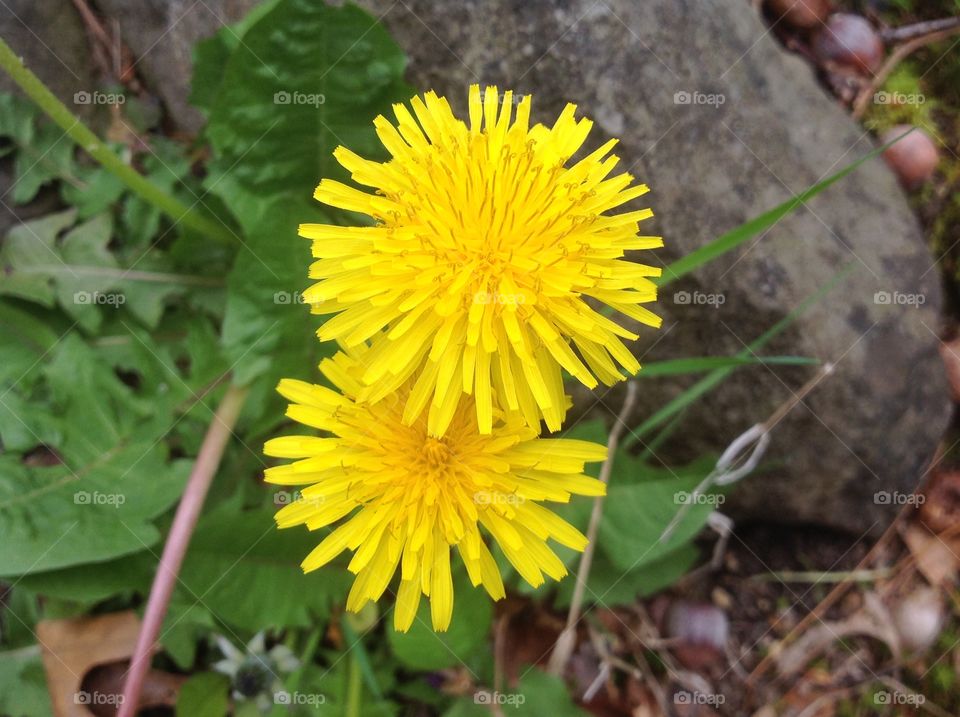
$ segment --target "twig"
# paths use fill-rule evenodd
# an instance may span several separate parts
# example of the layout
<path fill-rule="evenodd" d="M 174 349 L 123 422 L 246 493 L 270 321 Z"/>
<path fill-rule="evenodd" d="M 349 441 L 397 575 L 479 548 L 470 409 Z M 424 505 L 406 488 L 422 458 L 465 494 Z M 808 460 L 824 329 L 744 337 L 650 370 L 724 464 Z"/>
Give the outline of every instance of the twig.
<path fill-rule="evenodd" d="M 235 386 L 229 387 L 220 403 L 205 436 L 173 521 L 151 589 L 142 625 L 124 687 L 123 701 L 119 706 L 118 717 L 135 717 L 144 677 L 150 666 L 151 657 L 189 542 L 198 519 L 209 487 L 218 468 L 226 445 L 238 418 L 247 395 L 247 389 Z"/>
<path fill-rule="evenodd" d="M 587 532 L 588 543 L 581 558 L 577 573 L 577 581 L 573 593 L 565 627 L 558 638 L 548 664 L 548 673 L 557 676 L 561 675 L 573 651 L 576 635 L 575 629 L 580 617 L 584 593 L 592 564 L 604 497 L 599 495 L 594 501 Z M 637 394 L 637 383 L 628 380 L 625 400 L 609 435 L 607 447 L 607 456 L 600 470 L 599 478 L 604 484 L 608 483 L 620 437 L 635 403 Z"/>
<path fill-rule="evenodd" d="M 858 582 L 871 582 L 884 579 L 894 574 L 894 568 L 883 568 L 873 570 L 869 569 L 832 572 L 806 571 L 777 571 L 751 576 L 749 580 L 756 582 L 800 583 L 829 584 L 849 581 Z"/>
<path fill-rule="evenodd" d="M 879 31 L 879 35 L 885 43 L 890 44 L 908 41 L 934 33 L 952 29 L 960 26 L 960 17 L 949 17 L 939 19 L 914 23 L 894 28 L 884 28 Z"/>
<path fill-rule="evenodd" d="M 954 24 L 947 28 L 915 38 L 895 47 L 873 78 L 858 94 L 854 101 L 851 116 L 855 119 L 860 119 L 865 112 L 870 100 L 900 62 L 915 51 L 927 45 L 950 37 L 960 31 L 960 25 Z"/>

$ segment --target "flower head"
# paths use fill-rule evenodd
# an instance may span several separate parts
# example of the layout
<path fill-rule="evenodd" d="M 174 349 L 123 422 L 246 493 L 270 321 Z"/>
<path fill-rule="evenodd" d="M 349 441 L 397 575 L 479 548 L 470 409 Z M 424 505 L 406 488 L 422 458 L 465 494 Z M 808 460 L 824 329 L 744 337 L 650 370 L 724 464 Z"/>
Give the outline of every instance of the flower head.
<path fill-rule="evenodd" d="M 662 246 L 660 237 L 638 236 L 638 223 L 653 214 L 649 209 L 607 214 L 648 191 L 627 173 L 610 176 L 619 159 L 610 153 L 614 139 L 572 164 L 593 123 L 575 116 L 575 105 L 568 105 L 551 127 L 529 124 L 531 103 L 528 95 L 515 104 L 512 93 L 472 86 L 469 97 L 469 125 L 456 118 L 447 101 L 431 92 L 411 99 L 412 113 L 402 104 L 395 105 L 396 127 L 381 115 L 374 122 L 379 137 L 393 158 L 386 162 L 370 161 L 340 146 L 334 154 L 358 184 L 375 189 L 370 193 L 324 178 L 314 196 L 325 204 L 371 216 L 374 226 L 301 225 L 300 234 L 314 241 L 310 277 L 319 281 L 303 295 L 315 313 L 334 314 L 318 332 L 322 340 L 336 340 L 349 347 L 372 345 L 359 394 L 363 400 L 378 402 L 417 375 L 416 402 L 406 407 L 402 420 L 410 425 L 426 410 L 430 434 L 443 437 L 469 394 L 480 432 L 490 436 L 494 425 L 494 391 L 505 408 L 520 413 L 529 425 L 538 426 L 542 417 L 551 431 L 559 430 L 566 408 L 561 368 L 590 388 L 622 380 L 621 367 L 632 375 L 640 366 L 623 342 L 637 336 L 591 307 L 590 297 L 641 323 L 658 327 L 659 319 L 641 304 L 655 301 L 659 269 L 625 260 L 625 252 Z"/>
<path fill-rule="evenodd" d="M 301 486 L 299 498 L 276 513 L 280 528 L 304 524 L 311 530 L 338 524 L 301 563 L 305 572 L 317 569 L 348 549 L 354 553 L 347 568 L 356 575 L 346 606 L 357 612 L 369 601 L 379 599 L 400 567 L 394 623 L 397 630 L 406 631 L 414 619 L 422 594 L 429 596 L 433 627 L 444 631 L 450 623 L 454 601 L 450 554 L 455 545 L 474 586 L 482 585 L 494 600 L 505 596 L 501 575 L 483 534 L 491 536 L 520 575 L 534 587 L 544 583 L 544 574 L 556 580 L 566 575 L 566 568 L 547 543 L 548 539 L 581 551 L 588 541 L 580 532 L 542 505 L 542 501 L 567 502 L 571 494 L 602 495 L 605 484 L 582 474 L 585 463 L 604 460 L 606 447 L 573 439 L 542 439 L 518 414 L 494 410 L 490 433 L 479 434 L 473 402 L 461 401 L 443 438 L 431 436 L 424 415 L 409 425 L 403 421 L 403 405 L 415 389 L 412 382 L 401 387 L 396 395 L 374 404 L 358 402 L 367 350 L 361 349 L 326 360 L 320 366 L 326 376 L 342 392 L 297 380 L 282 380 L 277 390 L 292 402 L 286 414 L 295 421 L 325 432 L 327 437 L 289 436 L 267 441 L 266 454 L 298 461 L 266 470 L 267 482 Z"/>

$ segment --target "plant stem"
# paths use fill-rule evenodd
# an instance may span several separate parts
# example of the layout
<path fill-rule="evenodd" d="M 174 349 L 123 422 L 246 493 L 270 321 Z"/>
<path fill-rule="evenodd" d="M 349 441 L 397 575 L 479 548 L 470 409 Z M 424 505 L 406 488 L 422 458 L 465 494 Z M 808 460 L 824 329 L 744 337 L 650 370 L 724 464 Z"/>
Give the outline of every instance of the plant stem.
<path fill-rule="evenodd" d="M 588 542 L 581 558 L 576 577 L 577 581 L 572 596 L 566 624 L 556 642 L 548 664 L 548 672 L 559 677 L 563 672 L 575 646 L 576 636 L 576 627 L 579 621 L 583 598 L 592 564 L 603 505 L 604 497 L 599 495 L 594 501 L 587 533 Z M 615 422 L 610 431 L 607 447 L 607 456 L 601 468 L 599 478 L 604 484 L 608 484 L 619 440 L 636 400 L 638 386 L 634 380 L 628 380 L 625 400 Z"/>
<path fill-rule="evenodd" d="M 132 717 L 137 713 L 138 701 L 144 677 L 150 666 L 151 657 L 191 537 L 208 491 L 247 395 L 247 389 L 231 384 L 221 401 L 205 436 L 173 521 L 151 589 L 142 625 L 124 687 L 123 701 L 119 708 L 118 717 Z"/>
<path fill-rule="evenodd" d="M 78 145 L 106 169 L 118 177 L 133 192 L 145 201 L 155 206 L 174 220 L 202 234 L 213 237 L 223 242 L 233 241 L 233 233 L 224 226 L 208 219 L 156 185 L 124 162 L 65 106 L 32 71 L 27 68 L 4 40 L 0 37 L 0 65 L 29 98 Z"/>
<path fill-rule="evenodd" d="M 362 689 L 362 670 L 358 659 L 356 655 L 351 653 L 348 666 L 348 679 L 346 699 L 344 713 L 345 717 L 360 717 L 361 713 Z"/>

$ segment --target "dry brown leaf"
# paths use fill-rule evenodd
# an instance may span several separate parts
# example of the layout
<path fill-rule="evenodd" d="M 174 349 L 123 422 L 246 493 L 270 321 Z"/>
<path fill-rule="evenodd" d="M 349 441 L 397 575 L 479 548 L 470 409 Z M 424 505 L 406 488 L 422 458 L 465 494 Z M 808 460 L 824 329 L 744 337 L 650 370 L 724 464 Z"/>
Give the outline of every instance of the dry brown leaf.
<path fill-rule="evenodd" d="M 65 620 L 44 620 L 37 624 L 36 633 L 42 648 L 42 656 L 54 717 L 89 717 L 93 713 L 85 706 L 95 702 L 103 706 L 116 705 L 118 695 L 90 694 L 81 691 L 81 684 L 86 674 L 96 666 L 128 659 L 132 656 L 140 628 L 140 620 L 133 611 Z"/>
<path fill-rule="evenodd" d="M 922 526 L 917 524 L 912 524 L 903 530 L 903 538 L 916 562 L 917 568 L 930 584 L 934 586 L 942 586 L 952 582 L 956 579 L 958 566 L 960 566 L 960 547 L 955 540 L 945 541 Z"/>

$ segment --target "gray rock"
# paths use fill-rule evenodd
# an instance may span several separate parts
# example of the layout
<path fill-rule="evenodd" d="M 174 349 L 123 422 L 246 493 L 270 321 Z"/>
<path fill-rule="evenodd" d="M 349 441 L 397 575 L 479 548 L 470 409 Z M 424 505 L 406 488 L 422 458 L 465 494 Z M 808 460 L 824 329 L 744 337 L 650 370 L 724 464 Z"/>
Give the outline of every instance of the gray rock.
<path fill-rule="evenodd" d="M 188 103 L 192 70 L 192 51 L 196 42 L 212 35 L 224 25 L 233 23 L 247 13 L 259 1 L 255 0 L 97 0 L 97 6 L 104 15 L 119 22 L 121 36 L 136 58 L 134 68 L 151 91 L 159 96 L 164 103 L 168 116 L 180 130 L 195 134 L 204 124 L 203 116 Z"/>
<path fill-rule="evenodd" d="M 470 82 L 492 83 L 534 94 L 535 115 L 549 122 L 569 100 L 598 121 L 597 144 L 609 133 L 621 136 L 622 165 L 653 187 L 648 200 L 658 214 L 650 231 L 664 234 L 667 246 L 658 258 L 666 263 L 789 198 L 874 148 L 873 141 L 819 86 L 806 63 L 780 49 L 747 3 L 737 0 L 652 0 L 640 3 L 621 0 L 521 3 L 504 0 L 452 3 L 429 0 L 364 0 L 362 4 L 380 16 L 411 57 L 410 80 L 416 86 L 449 95 L 461 111 Z M 727 507 L 738 516 L 804 522 L 875 533 L 885 527 L 899 506 L 874 499 L 877 492 L 912 492 L 942 433 L 950 406 L 937 349 L 940 297 L 937 270 L 902 193 L 882 162 L 876 159 L 746 246 L 664 291 L 658 310 L 666 317 L 662 331 L 646 331 L 636 351 L 646 359 L 734 355 L 850 263 L 850 276 L 761 353 L 806 355 L 837 363 L 837 371 L 776 428 L 765 469 L 736 488 Z M 670 464 L 720 449 L 752 424 L 765 419 L 815 372 L 811 367 L 784 369 L 744 368 L 690 410 L 676 436 L 657 449 L 657 455 Z M 688 380 L 645 382 L 634 426 L 692 381 Z M 615 410 L 622 389 L 577 395 L 577 417 L 597 410 L 595 398 Z M 726 300 L 718 307 L 694 302 L 718 293 Z M 919 297 L 920 307 L 894 303 L 904 297 Z M 875 302 L 877 291 L 892 298 L 890 305 Z M 695 299 L 684 306 L 679 291 Z"/>

